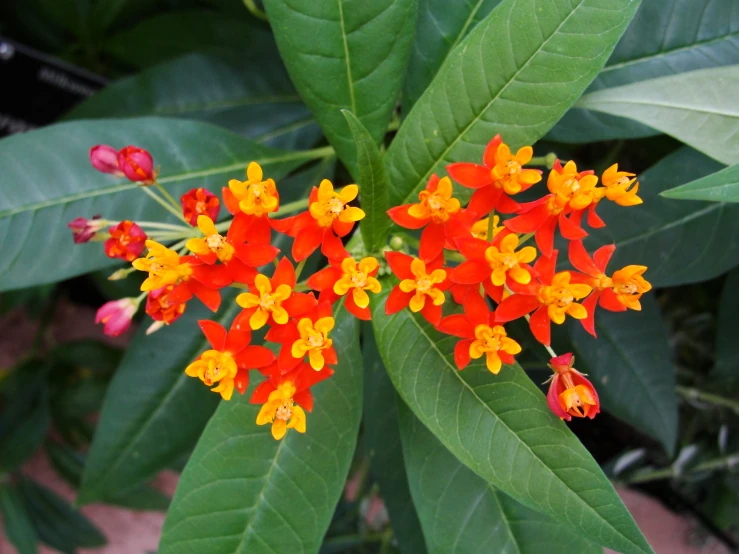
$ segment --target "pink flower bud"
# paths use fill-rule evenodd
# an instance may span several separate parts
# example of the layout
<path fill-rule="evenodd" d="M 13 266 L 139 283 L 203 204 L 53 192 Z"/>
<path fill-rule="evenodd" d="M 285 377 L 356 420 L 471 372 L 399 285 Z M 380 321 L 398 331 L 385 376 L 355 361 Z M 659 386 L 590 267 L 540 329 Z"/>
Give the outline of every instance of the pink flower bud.
<path fill-rule="evenodd" d="M 139 182 L 148 183 L 153 182 L 156 176 L 154 172 L 152 157 L 148 151 L 134 146 L 126 146 L 118 152 L 118 165 L 128 179 L 135 182 Z"/>
<path fill-rule="evenodd" d="M 90 220 L 82 217 L 78 217 L 68 223 L 68 227 L 72 230 L 74 243 L 79 244 L 85 243 L 92 239 L 95 234 L 106 226 L 107 222 L 100 219 L 101 215 L 96 215 Z"/>
<path fill-rule="evenodd" d="M 138 301 L 134 298 L 124 298 L 119 300 L 106 302 L 97 312 L 95 322 L 104 324 L 104 333 L 109 336 L 118 336 L 127 330 L 138 307 Z"/>
<path fill-rule="evenodd" d="M 96 145 L 91 148 L 89 154 L 91 163 L 94 168 L 101 172 L 115 175 L 121 177 L 125 174 L 120 170 L 118 163 L 118 152 L 110 146 L 106 145 Z"/>

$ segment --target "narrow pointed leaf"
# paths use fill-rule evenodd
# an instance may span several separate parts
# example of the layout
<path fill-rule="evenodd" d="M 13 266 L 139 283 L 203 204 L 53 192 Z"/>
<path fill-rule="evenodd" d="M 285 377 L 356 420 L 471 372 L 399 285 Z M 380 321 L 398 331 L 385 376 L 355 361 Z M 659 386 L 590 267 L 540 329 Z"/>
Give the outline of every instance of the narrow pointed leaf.
<path fill-rule="evenodd" d="M 109 144 L 118 148 L 131 144 L 146 148 L 161 168 L 158 180 L 177 198 L 192 187 L 205 187 L 217 192 L 232 178 L 244 178 L 246 166 L 252 161 L 261 162 L 267 176 L 279 178 L 311 157 L 308 152 L 288 152 L 267 147 L 205 123 L 161 118 L 85 121 L 63 123 L 0 140 L 0 244 L 3 254 L 0 264 L 0 291 L 57 281 L 113 265 L 121 262 L 107 258 L 100 243 L 74 244 L 67 223 L 78 216 L 90 218 L 97 214 L 115 222 L 123 219 L 174 222 L 174 217 L 140 190 L 137 184 L 96 171 L 89 163 L 88 150 L 96 144 Z"/>
<path fill-rule="evenodd" d="M 343 488 L 355 447 L 361 411 L 362 396 L 361 355 L 358 345 L 358 322 L 341 306 L 332 335 L 339 359 L 335 375 L 312 388 L 315 398 L 314 411 L 307 415 L 307 432 L 303 435 L 291 429 L 281 441 L 273 440 L 268 426 L 257 426 L 255 422 L 261 406 L 248 403 L 251 390 L 244 396 L 237 395 L 229 402 L 222 402 L 206 428 L 182 476 L 165 523 L 158 554 L 202 552 L 213 554 L 241 552 L 317 552 Z"/>
<path fill-rule="evenodd" d="M 428 429 L 462 462 L 486 481 L 528 507 L 551 517 L 585 538 L 623 553 L 648 553 L 652 551 L 610 483 L 586 449 L 558 418 L 551 413 L 541 392 L 519 366 L 506 366 L 495 377 L 478 361 L 461 372 L 455 366 L 453 355 L 456 338 L 438 333 L 418 315 L 405 310 L 389 317 L 384 314 L 384 303 L 392 283 L 386 281 L 383 292 L 373 305 L 373 322 L 381 355 L 394 385 L 407 405 Z"/>
<path fill-rule="evenodd" d="M 589 93 L 577 101 L 579 107 L 629 118 L 645 123 L 691 146 L 709 156 L 725 164 L 739 163 L 739 110 L 732 95 L 726 92 L 739 89 L 739 65 L 706 69 L 657 78 L 637 83 Z"/>
<path fill-rule="evenodd" d="M 389 208 L 387 190 L 388 185 L 386 172 L 383 159 L 376 144 L 360 121 L 351 112 L 343 111 L 355 141 L 356 146 L 358 170 L 357 179 L 360 189 L 360 198 L 361 206 L 366 214 L 359 227 L 367 251 L 371 253 L 379 251 L 386 243 L 391 222 L 386 212 Z"/>
<path fill-rule="evenodd" d="M 588 89 L 594 91 L 703 68 L 725 66 L 739 63 L 739 10 L 735 9 L 735 0 L 663 0 L 659 2 L 643 2 L 606 65 Z M 658 134 L 655 130 L 639 122 L 575 107 L 562 118 L 546 137 L 551 140 L 576 143 L 640 137 Z"/>
<path fill-rule="evenodd" d="M 531 554 L 602 554 L 602 548 L 572 533 L 568 527 L 522 505 L 492 486 L 457 459 L 413 414 L 402 402 L 398 409 L 404 456 L 414 501 L 418 509 L 431 554 L 470 554 L 480 552 Z"/>
<path fill-rule="evenodd" d="M 502 0 L 464 0 L 456 2 L 451 10 L 448 0 L 419 0 L 419 13 L 416 25 L 416 31 L 403 92 L 403 113 L 407 114 L 429 85 L 447 57 L 463 38 L 499 4 Z"/>
<path fill-rule="evenodd" d="M 372 473 L 380 487 L 380 494 L 388 511 L 394 535 L 399 544 L 401 552 L 405 554 L 425 554 L 427 550 L 417 513 L 411 497 L 402 448 L 398 416 L 396 405 L 397 394 L 388 376 L 379 354 L 371 326 L 367 324 L 362 330 L 364 370 L 364 436 L 371 465 Z"/>
<path fill-rule="evenodd" d="M 162 116 L 202 120 L 224 127 L 260 143 L 282 148 L 310 148 L 322 134 L 292 85 L 275 47 L 265 49 L 264 54 L 255 60 L 192 54 L 168 61 L 116 82 L 89 98 L 67 114 L 66 119 L 83 119 L 121 117 Z"/>
<path fill-rule="evenodd" d="M 416 10 L 416 0 L 338 0 L 330 2 L 319 0 L 266 0 L 265 6 L 280 52 L 295 85 L 342 161 L 356 174 L 356 152 L 349 127 L 340 110 L 348 109 L 360 120 L 376 143 L 382 139 L 401 90 L 411 46 Z"/>
<path fill-rule="evenodd" d="M 440 172 L 451 162 L 480 160 L 486 143 L 499 132 L 514 148 L 533 143 L 546 133 L 585 89 L 603 66 L 640 3 L 628 0 L 584 0 L 574 4 L 568 0 L 532 0 L 527 2 L 504 0 L 451 53 L 429 87 L 406 118 L 388 151 L 387 165 L 390 182 L 390 205 L 398 205 L 411 201 L 434 172 Z"/>
<path fill-rule="evenodd" d="M 734 165 L 705 177 L 665 191 L 660 194 L 664 197 L 674 199 L 701 200 L 719 202 L 739 202 L 739 165 Z"/>
<path fill-rule="evenodd" d="M 27 511 L 22 497 L 16 488 L 4 483 L 0 488 L 0 513 L 2 517 L 5 536 L 16 549 L 19 554 L 34 554 L 38 552 L 37 543 L 38 539 L 30 517 Z"/>
<path fill-rule="evenodd" d="M 604 244 L 616 243 L 617 248 L 608 268 L 619 269 L 630 264 L 645 265 L 649 268 L 645 276 L 654 286 L 669 286 L 706 280 L 721 274 L 739 264 L 739 229 L 735 223 L 739 217 L 739 205 L 714 202 L 679 201 L 661 197 L 660 193 L 684 182 L 689 182 L 720 170 L 721 164 L 685 146 L 665 158 L 638 177 L 641 183 L 639 194 L 645 202 L 641 205 L 625 208 L 603 201 L 597 211 L 607 224 L 605 229 L 587 231 L 591 234 L 584 243 L 591 251 Z"/>
<path fill-rule="evenodd" d="M 668 343 L 668 336 L 655 299 L 651 294 L 641 298 L 642 312 L 615 313 L 600 309 L 596 312 L 596 324 L 597 340 L 589 335 L 578 322 L 571 325 L 571 333 L 578 369 L 588 374 L 597 389 L 603 409 L 632 425 L 661 443 L 670 457 L 674 453 L 677 437 L 678 416 L 675 390 L 676 382 L 671 349 Z"/>

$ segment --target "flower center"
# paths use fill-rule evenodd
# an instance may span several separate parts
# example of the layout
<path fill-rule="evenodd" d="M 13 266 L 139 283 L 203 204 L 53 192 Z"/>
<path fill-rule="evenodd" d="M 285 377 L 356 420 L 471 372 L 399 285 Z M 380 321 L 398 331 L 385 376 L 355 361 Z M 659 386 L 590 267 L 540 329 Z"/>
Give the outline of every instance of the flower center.
<path fill-rule="evenodd" d="M 416 288 L 419 293 L 425 293 L 432 288 L 433 284 L 430 278 L 428 276 L 417 279 L 416 284 Z"/>
<path fill-rule="evenodd" d="M 283 401 L 276 411 L 275 415 L 276 419 L 287 421 L 291 418 L 293 411 L 293 400 L 294 399 L 290 398 Z"/>
<path fill-rule="evenodd" d="M 195 209 L 197 213 L 205 213 L 206 209 L 206 203 L 202 201 L 198 201 L 196 204 Z"/>
<path fill-rule="evenodd" d="M 509 161 L 506 165 L 508 175 L 512 177 L 518 174 L 521 170 L 521 166 L 518 162 L 514 161 Z"/>
<path fill-rule="evenodd" d="M 614 286 L 618 294 L 630 295 L 638 293 L 638 288 L 636 284 L 632 282 L 626 283 L 619 283 Z"/>
<path fill-rule="evenodd" d="M 480 350 L 494 352 L 500 351 L 502 334 L 494 330 L 487 325 L 481 324 L 476 327 L 475 330 L 476 343 Z"/>
<path fill-rule="evenodd" d="M 220 250 L 225 244 L 225 238 L 219 234 L 213 234 L 208 236 L 206 240 L 208 247 L 212 250 Z"/>
<path fill-rule="evenodd" d="M 367 284 L 367 275 L 363 272 L 354 272 L 351 276 L 351 281 L 354 286 L 358 288 L 364 288 Z"/>
<path fill-rule="evenodd" d="M 443 207 L 443 201 L 439 199 L 437 195 L 431 195 L 427 200 L 427 204 L 429 208 L 433 211 L 440 211 Z"/>
<path fill-rule="evenodd" d="M 332 198 L 328 203 L 328 207 L 330 212 L 335 216 L 333 217 L 338 217 L 341 213 L 344 207 L 344 203 L 338 198 Z"/>
<path fill-rule="evenodd" d="M 259 306 L 263 309 L 267 311 L 271 311 L 275 309 L 275 308 L 279 306 L 279 301 L 272 296 L 272 295 L 268 293 L 261 294 Z"/>
<path fill-rule="evenodd" d="M 313 348 L 319 348 L 323 347 L 325 343 L 325 339 L 322 333 L 316 333 L 310 335 L 307 339 L 308 344 Z"/>
<path fill-rule="evenodd" d="M 564 308 L 570 305 L 574 300 L 574 296 L 568 288 L 561 287 L 543 286 L 539 292 L 539 299 L 543 304 L 548 305 L 554 304 L 561 308 Z"/>

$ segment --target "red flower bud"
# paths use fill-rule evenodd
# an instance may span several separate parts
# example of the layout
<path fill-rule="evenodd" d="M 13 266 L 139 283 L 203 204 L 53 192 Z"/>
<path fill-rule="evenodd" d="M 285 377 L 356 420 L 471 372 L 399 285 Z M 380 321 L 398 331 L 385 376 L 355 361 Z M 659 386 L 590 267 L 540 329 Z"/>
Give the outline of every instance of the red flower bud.
<path fill-rule="evenodd" d="M 138 307 L 138 301 L 134 298 L 124 298 L 119 300 L 107 302 L 97 312 L 95 322 L 104 324 L 104 333 L 109 336 L 118 336 L 127 330 Z"/>
<path fill-rule="evenodd" d="M 110 228 L 109 230 L 111 238 L 107 240 L 104 245 L 105 252 L 108 257 L 122 259 L 131 262 L 140 256 L 145 248 L 146 234 L 135 222 L 125 220 L 117 225 Z"/>
<path fill-rule="evenodd" d="M 90 220 L 82 217 L 78 217 L 68 223 L 68 227 L 72 230 L 74 243 L 79 244 L 85 243 L 92 239 L 95 234 L 103 228 L 105 227 L 106 223 L 104 220 L 100 220 L 100 215 L 96 215 Z"/>
<path fill-rule="evenodd" d="M 101 172 L 115 175 L 121 177 L 125 174 L 120 170 L 118 160 L 118 152 L 110 146 L 106 145 L 96 145 L 91 148 L 89 154 L 91 163 L 94 168 Z"/>
<path fill-rule="evenodd" d="M 199 215 L 207 215 L 212 221 L 216 222 L 220 208 L 220 199 L 213 193 L 201 187 L 199 188 L 194 188 L 182 195 L 180 200 L 182 205 L 184 218 L 193 226 L 197 226 L 197 219 Z"/>
<path fill-rule="evenodd" d="M 153 182 L 156 176 L 154 172 L 152 157 L 148 151 L 134 146 L 127 146 L 119 151 L 117 161 L 119 167 L 128 179 L 135 182 L 139 182 L 148 183 Z"/>
<path fill-rule="evenodd" d="M 572 416 L 581 418 L 588 417 L 592 419 L 600 412 L 600 405 L 597 393 L 591 382 L 581 373 L 572 367 L 574 363 L 574 358 L 571 352 L 551 359 L 549 366 L 556 372 L 551 381 L 547 397 L 548 404 L 553 413 L 562 419 L 570 421 Z"/>

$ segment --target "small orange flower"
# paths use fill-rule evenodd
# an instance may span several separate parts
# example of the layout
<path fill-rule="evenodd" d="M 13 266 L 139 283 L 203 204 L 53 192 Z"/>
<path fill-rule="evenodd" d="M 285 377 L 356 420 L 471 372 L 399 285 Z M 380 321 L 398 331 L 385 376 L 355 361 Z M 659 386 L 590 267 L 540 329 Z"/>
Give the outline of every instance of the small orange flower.
<path fill-rule="evenodd" d="M 308 286 L 315 290 L 320 292 L 319 302 L 328 302 L 332 304 L 342 297 L 346 297 L 345 308 L 356 317 L 363 320 L 371 320 L 371 314 L 369 308 L 369 297 L 367 292 L 377 293 L 381 292 L 381 286 L 376 277 L 379 267 L 377 259 L 373 257 L 364 258 L 358 262 L 349 256 L 340 261 L 335 260 L 330 261 L 330 265 L 314 274 L 307 281 Z"/>
<path fill-rule="evenodd" d="M 440 321 L 442 313 L 442 305 L 445 300 L 444 291 L 448 289 L 451 283 L 447 279 L 447 272 L 441 267 L 443 263 L 443 255 L 428 263 L 399 252 L 386 252 L 385 256 L 393 272 L 402 281 L 390 293 L 386 301 L 385 310 L 387 315 L 391 315 L 409 306 L 413 313 L 419 312 L 426 320 L 435 325 Z"/>
<path fill-rule="evenodd" d="M 279 197 L 274 180 L 270 178 L 264 180 L 263 171 L 260 165 L 252 161 L 247 168 L 247 180 L 243 182 L 233 179 L 228 182 L 229 199 L 232 197 L 238 205 L 239 210 L 244 214 L 258 217 L 278 211 L 279 205 Z M 224 197 L 227 195 L 224 188 Z"/>
<path fill-rule="evenodd" d="M 105 253 L 108 257 L 121 259 L 131 262 L 140 256 L 144 249 L 147 235 L 136 223 L 126 220 L 110 228 L 109 231 L 111 238 L 107 239 L 104 244 Z"/>
<path fill-rule="evenodd" d="M 430 177 L 425 189 L 419 193 L 419 203 L 402 205 L 388 210 L 389 217 L 399 226 L 410 229 L 423 229 L 420 240 L 419 253 L 419 258 L 426 261 L 433 260 L 441 254 L 445 246 L 453 248 L 452 240 L 457 236 L 468 235 L 473 216 L 462 209 L 460 201 L 452 196 L 452 183 L 448 177 L 440 178 L 435 174 Z"/>
<path fill-rule="evenodd" d="M 292 248 L 292 256 L 295 261 L 302 261 L 321 246 L 323 254 L 330 259 L 342 259 L 348 255 L 339 238 L 350 233 L 355 223 L 365 217 L 364 211 L 359 208 L 347 205 L 358 196 L 358 187 L 354 184 L 347 185 L 340 191 L 334 191 L 331 181 L 324 179 L 319 186 L 312 189 L 309 199 L 309 209 L 301 214 L 281 220 L 270 220 L 273 229 L 295 238 Z"/>
<path fill-rule="evenodd" d="M 296 327 L 301 337 L 291 345 L 291 351 L 293 358 L 299 359 L 303 359 L 307 353 L 309 359 L 309 363 L 314 370 L 319 371 L 323 368 L 325 363 L 323 351 L 332 348 L 332 339 L 328 338 L 328 334 L 333 328 L 335 324 L 333 317 L 321 317 L 314 322 L 309 318 L 301 318 Z"/>
<path fill-rule="evenodd" d="M 570 421 L 573 416 L 580 418 L 588 417 L 592 419 L 600 412 L 600 405 L 597 393 L 591 382 L 581 373 L 572 367 L 574 363 L 574 358 L 571 352 L 551 359 L 549 366 L 555 373 L 552 378 L 547 397 L 548 404 L 553 413 L 562 419 Z"/>
<path fill-rule="evenodd" d="M 500 224 L 500 217 L 497 215 L 493 215 L 493 238 L 488 238 L 489 224 L 489 218 L 482 219 L 474 223 L 471 228 L 471 235 L 476 238 L 487 241 L 494 239 L 505 227 Z"/>
<path fill-rule="evenodd" d="M 180 199 L 183 210 L 183 217 L 193 226 L 197 225 L 198 216 L 202 215 L 206 215 L 213 221 L 217 220 L 220 209 L 220 200 L 215 194 L 202 187 L 194 188 L 182 195 Z"/>
<path fill-rule="evenodd" d="M 480 216 L 494 210 L 503 213 L 516 213 L 519 205 L 509 197 L 528 189 L 541 180 L 541 171 L 522 167 L 531 161 L 533 154 L 532 146 L 524 146 L 513 155 L 508 145 L 503 142 L 501 135 L 496 135 L 487 146 L 483 158 L 483 165 L 468 163 L 455 163 L 446 167 L 447 171 L 453 179 L 463 186 L 476 189 L 470 200 L 469 210 Z"/>
<path fill-rule="evenodd" d="M 248 381 L 248 369 L 265 367 L 275 362 L 275 356 L 270 350 L 262 346 L 250 346 L 251 335 L 250 331 L 234 326 L 227 333 L 224 327 L 214 321 L 200 320 L 199 324 L 212 348 L 204 352 L 184 370 L 188 376 L 199 378 L 207 386 L 217 385 L 210 390 L 221 394 L 223 400 L 230 400 L 235 386 L 235 380 L 241 372 L 241 381 L 240 392 L 243 393 L 246 387 L 243 382 L 246 377 Z"/>
<path fill-rule="evenodd" d="M 174 285 L 168 285 L 164 287 L 150 291 L 147 297 L 146 308 L 146 312 L 152 319 L 165 325 L 169 325 L 178 319 L 184 312 L 186 308 L 186 303 L 182 302 L 173 302 L 171 298 L 171 294 L 174 289 Z"/>
<path fill-rule="evenodd" d="M 605 189 L 605 197 L 610 200 L 621 206 L 632 206 L 640 204 L 644 201 L 638 195 L 639 184 L 635 177 L 635 174 L 623 171 L 618 171 L 618 164 L 614 164 L 606 169 L 602 176 L 601 181 Z"/>
<path fill-rule="evenodd" d="M 522 317 L 533 311 L 529 324 L 533 335 L 541 344 L 549 345 L 551 341 L 550 321 L 562 325 L 567 314 L 576 319 L 585 319 L 588 314 L 587 309 L 577 301 L 589 295 L 593 287 L 582 283 L 583 276 L 575 272 L 563 271 L 555 274 L 557 251 L 555 250 L 551 258 L 540 256 L 534 267 L 538 281 L 527 285 L 520 285 L 512 281 L 509 285 L 515 294 L 503 299 L 496 310 L 496 321 L 503 323 Z M 573 273 L 577 275 L 576 282 L 573 282 Z"/>

